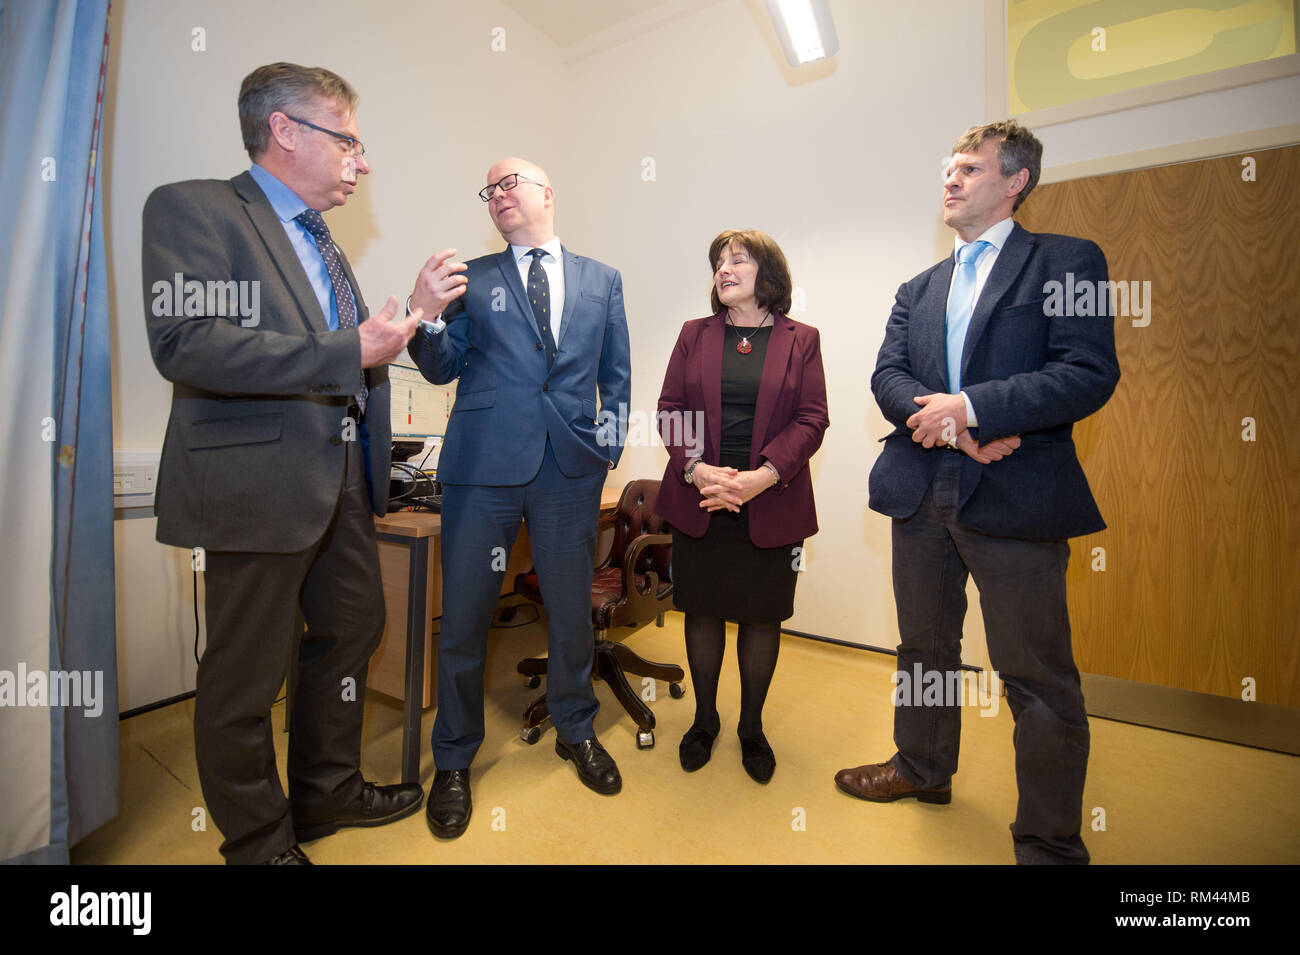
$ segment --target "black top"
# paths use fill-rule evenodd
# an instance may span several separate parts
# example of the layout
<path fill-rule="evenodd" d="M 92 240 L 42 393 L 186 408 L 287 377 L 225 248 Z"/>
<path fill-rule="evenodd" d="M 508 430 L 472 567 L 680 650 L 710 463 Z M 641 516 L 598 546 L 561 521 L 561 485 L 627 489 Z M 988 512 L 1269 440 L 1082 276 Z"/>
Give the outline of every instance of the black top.
<path fill-rule="evenodd" d="M 721 385 L 721 421 L 720 458 L 724 460 L 733 457 L 744 458 L 745 464 L 737 470 L 747 470 L 752 440 L 755 405 L 772 325 L 756 329 L 744 329 L 753 350 L 744 356 L 736 351 L 743 330 L 733 326 L 727 327 L 722 362 Z"/>

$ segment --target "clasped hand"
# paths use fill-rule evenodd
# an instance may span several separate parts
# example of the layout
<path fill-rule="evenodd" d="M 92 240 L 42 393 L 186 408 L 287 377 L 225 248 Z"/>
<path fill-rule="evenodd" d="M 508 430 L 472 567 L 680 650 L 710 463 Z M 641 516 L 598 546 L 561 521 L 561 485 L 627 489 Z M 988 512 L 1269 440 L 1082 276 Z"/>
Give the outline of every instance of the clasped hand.
<path fill-rule="evenodd" d="M 977 444 L 968 427 L 965 399 L 961 394 L 934 393 L 917 397 L 913 400 L 922 407 L 907 420 L 906 425 L 912 432 L 912 440 L 928 448 L 953 441 L 958 449 L 980 464 L 988 464 L 1002 459 L 1019 448 L 1022 439 L 1017 435 L 998 439 L 981 446 Z"/>
<path fill-rule="evenodd" d="M 723 509 L 738 512 L 743 504 L 751 500 L 773 483 L 772 473 L 766 468 L 739 472 L 734 468 L 709 465 L 701 462 L 695 466 L 692 477 L 702 497 L 699 506 L 710 512 Z"/>

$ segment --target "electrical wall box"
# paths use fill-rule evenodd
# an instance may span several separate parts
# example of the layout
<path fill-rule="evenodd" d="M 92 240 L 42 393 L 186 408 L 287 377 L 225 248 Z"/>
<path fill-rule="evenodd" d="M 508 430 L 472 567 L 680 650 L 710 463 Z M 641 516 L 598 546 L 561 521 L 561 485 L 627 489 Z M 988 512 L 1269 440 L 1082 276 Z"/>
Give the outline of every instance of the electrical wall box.
<path fill-rule="evenodd" d="M 153 507 L 160 456 L 159 451 L 124 451 L 114 450 L 113 475 L 114 508 L 124 508 Z"/>

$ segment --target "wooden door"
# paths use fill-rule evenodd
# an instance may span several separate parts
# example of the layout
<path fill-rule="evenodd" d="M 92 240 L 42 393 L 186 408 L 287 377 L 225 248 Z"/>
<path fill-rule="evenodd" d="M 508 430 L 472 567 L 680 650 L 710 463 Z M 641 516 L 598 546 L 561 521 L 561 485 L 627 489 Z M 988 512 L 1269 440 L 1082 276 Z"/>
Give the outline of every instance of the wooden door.
<path fill-rule="evenodd" d="M 1248 679 L 1259 701 L 1300 707 L 1300 349 L 1300 147 L 1290 147 L 1039 186 L 1016 217 L 1028 230 L 1088 237 L 1106 253 L 1111 279 L 1149 288 L 1149 314 L 1116 317 L 1116 340 L 1123 378 L 1109 404 L 1075 428 L 1075 440 L 1108 529 L 1073 541 L 1069 586 L 1076 658 L 1082 671 L 1240 699 Z"/>

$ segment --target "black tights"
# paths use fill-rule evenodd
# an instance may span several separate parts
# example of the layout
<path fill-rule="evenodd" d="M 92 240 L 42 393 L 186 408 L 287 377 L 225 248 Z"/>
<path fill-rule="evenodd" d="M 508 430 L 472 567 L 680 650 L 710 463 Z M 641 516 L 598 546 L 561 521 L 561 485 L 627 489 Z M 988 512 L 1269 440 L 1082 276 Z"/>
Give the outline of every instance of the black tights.
<path fill-rule="evenodd" d="M 762 710 L 775 669 L 780 645 L 780 627 L 777 621 L 761 623 L 739 623 L 737 647 L 741 685 L 741 705 L 738 734 L 745 739 L 762 736 Z M 696 702 L 695 724 L 710 731 L 720 724 L 716 704 L 717 691 L 724 653 L 725 621 L 719 618 L 685 614 L 685 634 L 688 659 Z"/>

